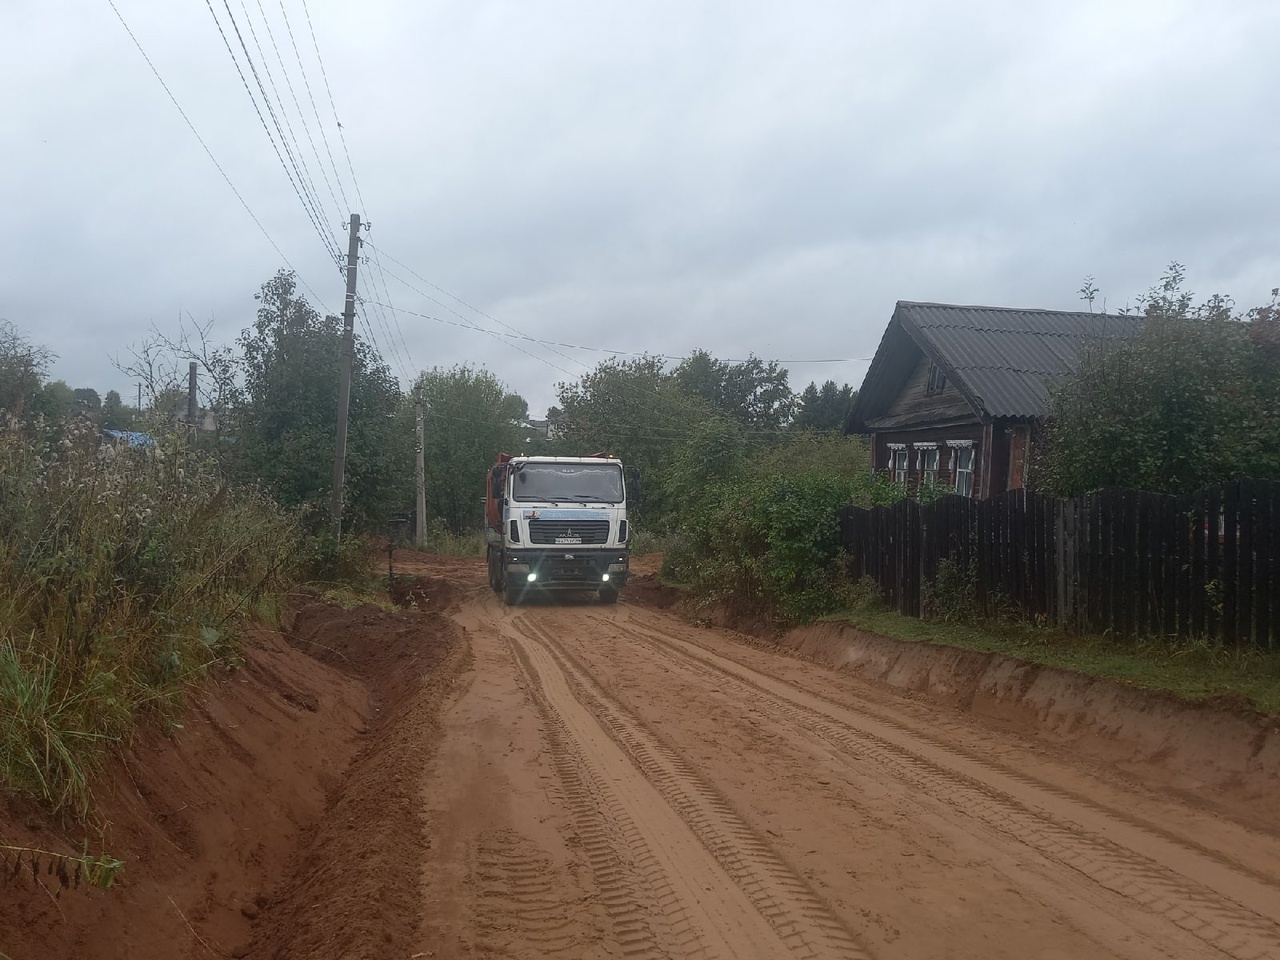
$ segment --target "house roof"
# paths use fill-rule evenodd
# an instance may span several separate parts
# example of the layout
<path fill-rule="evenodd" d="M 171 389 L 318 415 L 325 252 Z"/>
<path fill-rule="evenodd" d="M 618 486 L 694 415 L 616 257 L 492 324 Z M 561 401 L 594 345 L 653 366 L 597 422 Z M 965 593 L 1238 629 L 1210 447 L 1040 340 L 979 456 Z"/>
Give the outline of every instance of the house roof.
<path fill-rule="evenodd" d="M 1092 341 L 1129 338 L 1138 332 L 1143 318 L 1139 316 L 899 301 L 846 424 L 846 432 L 864 432 L 866 422 L 882 414 L 898 395 L 914 367 L 917 353 L 912 344 L 942 368 L 981 418 L 1039 418 L 1049 414 L 1049 386 L 1071 372 L 1082 346 Z"/>

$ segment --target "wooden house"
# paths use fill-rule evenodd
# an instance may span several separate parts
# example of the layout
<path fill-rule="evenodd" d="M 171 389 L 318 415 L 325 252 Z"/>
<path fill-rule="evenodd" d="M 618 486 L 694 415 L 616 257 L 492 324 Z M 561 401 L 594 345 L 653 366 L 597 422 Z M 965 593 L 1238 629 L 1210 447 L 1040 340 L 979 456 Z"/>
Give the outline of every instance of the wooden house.
<path fill-rule="evenodd" d="M 1093 341 L 1128 338 L 1137 332 L 1142 318 L 1134 316 L 899 301 L 845 424 L 844 433 L 870 435 L 872 468 L 913 489 L 930 480 L 965 496 L 983 498 L 1024 485 L 1034 428 L 1048 417 L 1050 385 L 1069 374 L 1083 346 Z"/>

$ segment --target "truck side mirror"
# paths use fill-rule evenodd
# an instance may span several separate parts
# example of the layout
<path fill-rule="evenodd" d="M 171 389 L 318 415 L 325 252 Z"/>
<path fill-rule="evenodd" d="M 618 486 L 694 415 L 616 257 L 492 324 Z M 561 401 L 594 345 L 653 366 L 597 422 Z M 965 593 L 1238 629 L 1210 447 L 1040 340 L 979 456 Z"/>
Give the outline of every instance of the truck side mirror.
<path fill-rule="evenodd" d="M 627 497 L 629 505 L 633 505 L 638 506 L 641 500 L 641 477 L 639 468 L 635 467 L 631 467 L 626 470 Z"/>

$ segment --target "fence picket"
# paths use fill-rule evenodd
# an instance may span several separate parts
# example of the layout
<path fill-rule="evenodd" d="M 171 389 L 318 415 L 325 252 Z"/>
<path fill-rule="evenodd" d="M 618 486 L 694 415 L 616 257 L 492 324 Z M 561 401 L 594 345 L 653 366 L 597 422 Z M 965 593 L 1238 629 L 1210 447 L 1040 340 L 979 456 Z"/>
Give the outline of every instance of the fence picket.
<path fill-rule="evenodd" d="M 1234 645 L 1253 643 L 1270 648 L 1280 647 L 1280 482 L 1244 480 L 1180 497 L 1114 489 L 1063 502 L 1028 491 L 1012 491 L 984 501 L 948 495 L 927 505 L 911 500 L 869 510 L 850 506 L 837 512 L 850 577 L 875 579 L 890 609 L 913 616 L 925 615 L 924 586 L 937 578 L 942 561 L 974 569 L 979 607 L 993 614 L 999 604 L 1009 604 L 1027 618 L 1041 618 L 1070 629 L 1113 632 L 1119 636 L 1150 634 L 1210 638 Z"/>

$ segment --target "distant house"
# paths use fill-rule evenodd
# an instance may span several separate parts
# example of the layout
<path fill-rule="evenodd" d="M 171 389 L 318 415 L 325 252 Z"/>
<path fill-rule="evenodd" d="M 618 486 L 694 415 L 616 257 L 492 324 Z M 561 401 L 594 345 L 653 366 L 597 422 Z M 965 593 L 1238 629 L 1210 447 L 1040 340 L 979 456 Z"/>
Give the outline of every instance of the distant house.
<path fill-rule="evenodd" d="M 1142 317 L 1030 309 L 953 305 L 899 301 L 845 424 L 844 433 L 870 435 L 873 470 L 913 488 L 926 481 L 937 482 L 964 496 L 983 498 L 1023 486 L 1034 430 L 1049 414 L 1049 386 L 1070 373 L 1083 344 L 1099 340 L 1129 338 L 1137 332 Z"/>

